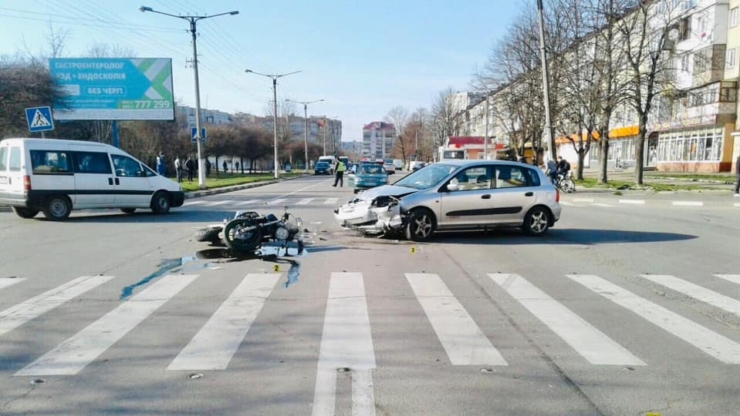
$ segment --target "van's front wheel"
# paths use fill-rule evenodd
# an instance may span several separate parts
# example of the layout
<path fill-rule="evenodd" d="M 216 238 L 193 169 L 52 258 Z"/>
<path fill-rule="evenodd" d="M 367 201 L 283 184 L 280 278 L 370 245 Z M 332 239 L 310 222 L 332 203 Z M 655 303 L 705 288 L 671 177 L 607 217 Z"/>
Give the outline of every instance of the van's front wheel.
<path fill-rule="evenodd" d="M 30 219 L 35 217 L 39 212 L 38 210 L 27 208 L 21 207 L 17 207 L 13 206 L 12 208 L 15 214 L 22 218 L 26 219 Z"/>
<path fill-rule="evenodd" d="M 152 211 L 156 214 L 164 214 L 169 212 L 171 205 L 171 196 L 165 192 L 161 191 L 154 194 L 151 203 L 151 207 Z"/>
<path fill-rule="evenodd" d="M 61 196 L 53 196 L 47 199 L 43 212 L 46 218 L 53 221 L 61 221 L 66 219 L 69 217 L 72 208 L 71 203 L 67 197 L 59 195 Z"/>

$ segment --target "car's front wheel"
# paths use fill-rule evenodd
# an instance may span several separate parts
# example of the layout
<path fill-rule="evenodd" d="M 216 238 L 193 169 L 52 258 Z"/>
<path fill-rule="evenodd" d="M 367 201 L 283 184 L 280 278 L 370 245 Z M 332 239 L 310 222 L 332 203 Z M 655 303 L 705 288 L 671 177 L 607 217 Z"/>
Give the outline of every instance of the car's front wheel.
<path fill-rule="evenodd" d="M 550 214 L 548 210 L 540 206 L 538 206 L 531 209 L 525 216 L 523 227 L 525 233 L 532 236 L 542 236 L 549 230 L 550 218 Z"/>
<path fill-rule="evenodd" d="M 169 194 L 162 191 L 158 191 L 153 197 L 151 203 L 151 207 L 152 211 L 156 214 L 165 214 L 169 212 L 171 205 L 171 198 Z"/>
<path fill-rule="evenodd" d="M 406 227 L 406 238 L 413 241 L 421 242 L 428 241 L 431 237 L 435 230 L 435 222 L 431 212 L 425 209 L 418 209 L 411 212 Z"/>

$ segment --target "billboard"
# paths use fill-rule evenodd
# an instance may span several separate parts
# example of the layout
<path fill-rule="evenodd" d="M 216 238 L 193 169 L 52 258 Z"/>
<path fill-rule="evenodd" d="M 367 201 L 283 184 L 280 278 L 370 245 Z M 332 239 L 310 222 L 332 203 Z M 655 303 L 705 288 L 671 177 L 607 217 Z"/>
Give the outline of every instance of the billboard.
<path fill-rule="evenodd" d="M 171 59 L 167 58 L 63 58 L 48 60 L 51 76 L 64 88 L 68 96 L 65 106 L 54 105 L 54 119 L 61 120 L 174 120 L 174 103 Z"/>

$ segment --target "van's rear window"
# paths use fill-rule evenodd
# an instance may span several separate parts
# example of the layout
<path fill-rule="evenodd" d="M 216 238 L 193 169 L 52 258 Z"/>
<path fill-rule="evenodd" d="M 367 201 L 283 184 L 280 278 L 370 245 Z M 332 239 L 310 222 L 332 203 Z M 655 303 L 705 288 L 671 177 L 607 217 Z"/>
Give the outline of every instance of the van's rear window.
<path fill-rule="evenodd" d="M 66 152 L 54 151 L 32 150 L 30 152 L 32 169 L 34 174 L 52 174 L 56 173 L 61 174 L 68 173 L 72 173 L 72 167 L 70 159 Z"/>

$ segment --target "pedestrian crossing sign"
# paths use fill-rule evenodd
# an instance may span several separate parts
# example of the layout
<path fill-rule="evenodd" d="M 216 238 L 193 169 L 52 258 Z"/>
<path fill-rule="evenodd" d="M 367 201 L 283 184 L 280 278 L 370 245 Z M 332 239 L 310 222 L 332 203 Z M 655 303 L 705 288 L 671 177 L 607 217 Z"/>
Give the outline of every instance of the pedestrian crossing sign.
<path fill-rule="evenodd" d="M 53 119 L 50 107 L 46 106 L 44 107 L 26 108 L 25 110 L 28 126 L 30 132 L 50 131 L 54 129 Z"/>

